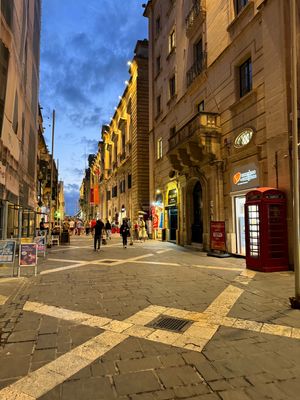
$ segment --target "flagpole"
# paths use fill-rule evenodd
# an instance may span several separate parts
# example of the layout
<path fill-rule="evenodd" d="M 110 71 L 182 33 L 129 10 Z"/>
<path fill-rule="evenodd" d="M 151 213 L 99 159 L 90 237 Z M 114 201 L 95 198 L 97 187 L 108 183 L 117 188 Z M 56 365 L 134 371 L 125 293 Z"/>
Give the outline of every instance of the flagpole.
<path fill-rule="evenodd" d="M 293 236 L 294 258 L 295 286 L 295 297 L 290 298 L 291 306 L 293 308 L 300 309 L 300 229 L 299 225 L 300 221 L 299 202 L 299 167 L 298 122 L 297 90 L 297 30 L 296 7 L 296 0 L 290 0 L 291 30 L 291 83 L 292 105 L 292 154 L 293 186 Z"/>

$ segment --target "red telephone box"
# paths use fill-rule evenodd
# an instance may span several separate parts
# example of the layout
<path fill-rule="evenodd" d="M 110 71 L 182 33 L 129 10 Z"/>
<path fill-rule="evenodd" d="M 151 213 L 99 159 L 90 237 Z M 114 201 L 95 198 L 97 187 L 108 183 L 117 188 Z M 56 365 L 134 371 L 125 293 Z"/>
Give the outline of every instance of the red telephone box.
<path fill-rule="evenodd" d="M 263 272 L 270 272 L 288 270 L 288 256 L 287 233 L 286 206 L 286 199 L 284 193 L 276 189 L 265 187 L 248 192 L 246 196 L 245 211 L 246 245 L 246 262 L 247 268 Z"/>

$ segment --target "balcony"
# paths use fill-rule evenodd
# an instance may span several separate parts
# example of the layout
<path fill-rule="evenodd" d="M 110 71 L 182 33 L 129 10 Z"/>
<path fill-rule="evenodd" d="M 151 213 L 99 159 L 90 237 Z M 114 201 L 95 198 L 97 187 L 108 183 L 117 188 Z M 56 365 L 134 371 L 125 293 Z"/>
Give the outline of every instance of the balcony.
<path fill-rule="evenodd" d="M 186 75 L 187 79 L 187 87 L 189 87 L 193 82 L 206 68 L 206 64 L 207 56 L 206 52 L 202 52 L 202 54 L 200 58 L 196 60 L 192 66 L 188 71 Z"/>
<path fill-rule="evenodd" d="M 187 16 L 185 21 L 186 27 L 186 36 L 190 38 L 194 33 L 200 29 L 201 31 L 200 27 L 203 22 L 205 18 L 206 13 L 202 5 L 202 0 L 195 0 L 191 9 Z"/>
<path fill-rule="evenodd" d="M 169 138 L 169 149 L 167 155 L 172 165 L 175 170 L 181 171 L 186 167 L 200 166 L 210 162 L 216 159 L 220 159 L 220 141 L 221 133 L 220 118 L 219 114 L 213 113 L 200 112 L 178 131 L 173 136 Z"/>

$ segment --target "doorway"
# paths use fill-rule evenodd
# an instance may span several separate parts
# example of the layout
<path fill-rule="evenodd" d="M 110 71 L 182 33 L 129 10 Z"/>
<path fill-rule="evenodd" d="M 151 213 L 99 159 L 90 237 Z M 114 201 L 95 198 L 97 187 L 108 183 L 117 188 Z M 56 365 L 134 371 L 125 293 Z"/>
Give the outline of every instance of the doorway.
<path fill-rule="evenodd" d="M 237 254 L 241 255 L 245 255 L 246 253 L 245 229 L 245 207 L 246 197 L 244 196 L 239 196 L 234 198 L 235 212 L 235 216 L 236 238 L 236 250 Z"/>
<path fill-rule="evenodd" d="M 176 207 L 172 207 L 168 209 L 169 223 L 169 230 L 170 234 L 169 239 L 171 241 L 176 241 L 176 232 L 178 225 L 178 211 Z"/>
<path fill-rule="evenodd" d="M 202 191 L 202 187 L 200 182 L 198 181 L 195 185 L 193 191 L 193 213 L 192 234 L 192 242 L 197 243 L 203 243 L 203 210 Z"/>

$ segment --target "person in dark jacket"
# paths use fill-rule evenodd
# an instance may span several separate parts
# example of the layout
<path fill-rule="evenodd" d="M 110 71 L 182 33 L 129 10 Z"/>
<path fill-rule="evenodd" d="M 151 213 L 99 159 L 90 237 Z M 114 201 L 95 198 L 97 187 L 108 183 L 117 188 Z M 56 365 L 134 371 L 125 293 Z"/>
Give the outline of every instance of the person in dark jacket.
<path fill-rule="evenodd" d="M 107 221 L 105 225 L 106 237 L 107 239 L 111 239 L 111 228 L 112 228 L 110 223 L 108 219 L 107 220 Z"/>
<path fill-rule="evenodd" d="M 104 226 L 103 222 L 99 219 L 98 219 L 94 228 L 94 251 L 98 250 L 99 252 L 101 244 L 102 231 L 104 227 Z"/>
<path fill-rule="evenodd" d="M 126 248 L 127 246 L 127 238 L 130 234 L 130 230 L 126 220 L 124 219 L 122 224 L 120 228 L 120 235 L 122 236 L 123 240 L 123 248 Z"/>

